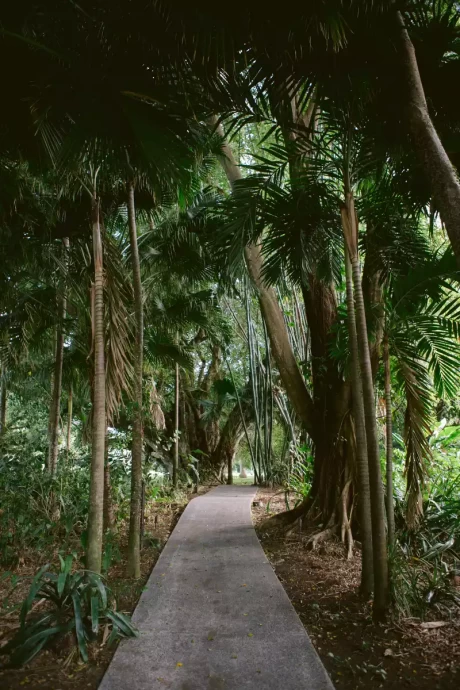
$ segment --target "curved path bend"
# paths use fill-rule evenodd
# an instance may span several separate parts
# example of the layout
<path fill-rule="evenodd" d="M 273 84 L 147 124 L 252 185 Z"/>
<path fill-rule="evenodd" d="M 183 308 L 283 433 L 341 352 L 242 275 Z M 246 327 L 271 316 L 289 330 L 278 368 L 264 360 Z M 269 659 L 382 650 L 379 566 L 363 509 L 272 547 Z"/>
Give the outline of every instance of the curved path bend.
<path fill-rule="evenodd" d="M 247 486 L 221 486 L 191 501 L 178 522 L 153 570 L 133 617 L 140 632 L 140 638 L 121 642 L 100 685 L 100 690 L 254 690 L 334 690 L 330 680 L 281 584 L 266 557 L 253 528 L 250 510 L 255 488 Z"/>

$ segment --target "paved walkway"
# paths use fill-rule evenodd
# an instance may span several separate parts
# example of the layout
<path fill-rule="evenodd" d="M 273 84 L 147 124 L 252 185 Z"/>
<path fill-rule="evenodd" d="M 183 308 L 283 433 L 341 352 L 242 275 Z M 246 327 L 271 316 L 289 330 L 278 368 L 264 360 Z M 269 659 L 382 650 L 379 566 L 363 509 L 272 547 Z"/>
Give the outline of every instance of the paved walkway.
<path fill-rule="evenodd" d="M 333 690 L 327 675 L 297 615 L 266 557 L 252 526 L 250 508 L 256 489 L 248 486 L 221 486 L 190 502 L 169 539 L 152 573 L 134 614 L 134 621 L 140 631 L 140 637 L 120 644 L 100 686 L 100 690 L 243 690 Z"/>

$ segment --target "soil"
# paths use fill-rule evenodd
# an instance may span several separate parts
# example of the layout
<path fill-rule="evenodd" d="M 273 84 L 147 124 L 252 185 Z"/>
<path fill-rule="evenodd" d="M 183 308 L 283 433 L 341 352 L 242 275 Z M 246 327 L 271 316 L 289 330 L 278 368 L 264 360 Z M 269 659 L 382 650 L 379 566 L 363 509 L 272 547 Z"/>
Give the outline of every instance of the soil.
<path fill-rule="evenodd" d="M 0 689 L 5 690 L 34 689 L 51 690 L 96 690 L 116 648 L 116 642 L 110 649 L 93 644 L 89 649 L 90 662 L 86 664 L 79 660 L 73 638 L 69 636 L 56 648 L 45 650 L 23 669 L 0 669 Z M 126 578 L 127 554 L 127 524 L 121 524 L 116 540 L 118 557 L 107 573 L 107 584 L 115 594 L 118 610 L 131 614 L 164 545 L 187 504 L 196 494 L 188 493 L 180 503 L 154 502 L 146 506 L 144 541 L 141 557 L 141 579 L 135 580 Z M 13 571 L 0 568 L 0 647 L 4 644 L 18 627 L 18 606 L 26 596 L 32 578 L 39 568 L 46 563 L 58 563 L 57 548 L 46 553 L 38 553 L 32 549 L 24 551 L 19 562 Z M 18 579 L 18 584 L 12 589 L 9 573 Z M 205 493 L 211 487 L 201 487 L 198 495 Z M 6 659 L 0 656 L 0 662 Z"/>
<path fill-rule="evenodd" d="M 371 618 L 371 602 L 363 602 L 358 593 L 360 573 L 360 552 L 356 549 L 351 560 L 347 560 L 344 547 L 337 541 L 324 542 L 314 551 L 308 550 L 305 532 L 286 535 L 283 531 L 267 531 L 262 525 L 269 515 L 285 510 L 284 496 L 271 489 L 261 489 L 257 498 L 258 505 L 253 508 L 254 522 L 264 549 L 310 636 L 337 689 L 382 688 L 393 690 L 412 688 L 423 690 L 451 690 L 460 688 L 460 620 L 453 617 L 440 628 L 424 628 L 418 619 L 393 619 L 383 626 L 373 625 Z M 41 653 L 25 669 L 0 671 L 0 688 L 7 690 L 17 690 L 21 688 L 55 690 L 96 690 L 117 645 L 110 649 L 93 646 L 90 650 L 90 664 L 84 664 L 78 660 L 73 643 Z M 147 507 L 145 531 L 151 538 L 145 541 L 142 553 L 142 577 L 137 582 L 126 578 L 126 526 L 121 527 L 118 540 L 119 558 L 107 574 L 108 584 L 116 595 L 119 610 L 132 613 L 162 548 L 186 504 L 194 496 L 190 495 L 181 503 L 153 503 Z M 41 565 L 49 561 L 56 562 L 58 553 L 39 553 L 31 550 L 24 553 L 14 572 L 20 583 L 11 591 L 11 578 L 1 578 L 5 571 L 0 570 L 0 645 L 8 639 L 17 623 L 17 605 L 24 599 L 32 577 Z"/>
<path fill-rule="evenodd" d="M 421 620 L 393 618 L 384 625 L 373 625 L 371 618 L 371 602 L 362 600 L 358 592 L 360 577 L 360 552 L 356 548 L 351 559 L 347 560 L 344 546 L 338 540 L 323 542 L 313 552 L 308 546 L 308 534 L 296 532 L 286 535 L 286 530 L 267 529 L 263 524 L 269 516 L 285 510 L 284 496 L 272 490 L 261 489 L 253 510 L 253 520 L 265 552 L 291 600 L 337 689 L 382 688 L 389 690 L 403 690 L 407 688 L 438 690 L 458 689 L 460 685 L 460 617 L 453 611 L 451 619 L 442 621 L 441 627 L 426 628 Z"/>

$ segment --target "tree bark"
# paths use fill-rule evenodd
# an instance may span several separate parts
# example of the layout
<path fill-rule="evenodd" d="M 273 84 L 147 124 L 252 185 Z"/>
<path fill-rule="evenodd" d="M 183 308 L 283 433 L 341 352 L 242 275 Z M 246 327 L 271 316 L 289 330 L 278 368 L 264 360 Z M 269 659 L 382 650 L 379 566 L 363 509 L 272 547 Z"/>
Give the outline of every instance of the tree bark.
<path fill-rule="evenodd" d="M 68 395 L 68 405 L 67 424 L 66 447 L 67 463 L 69 460 L 70 449 L 71 443 L 71 435 L 73 416 L 73 394 L 72 385 L 70 385 Z"/>
<path fill-rule="evenodd" d="M 6 368 L 3 362 L 1 367 L 0 386 L 0 437 L 5 433 L 6 425 L 7 394 L 6 373 Z"/>
<path fill-rule="evenodd" d="M 400 35 L 399 46 L 400 58 L 404 76 L 407 96 L 407 103 L 406 114 L 410 133 L 425 174 L 431 186 L 431 190 L 453 248 L 458 263 L 460 266 L 460 183 L 454 167 L 449 159 L 429 114 L 414 47 L 407 31 L 402 14 L 398 11 L 396 15 Z"/>
<path fill-rule="evenodd" d="M 93 321 L 94 343 L 94 373 L 93 396 L 92 435 L 92 451 L 88 524 L 87 568 L 100 574 L 101 568 L 103 531 L 104 462 L 105 456 L 106 416 L 105 365 L 104 320 L 104 285 L 103 254 L 100 223 L 99 199 L 94 195 L 92 202 L 92 226 L 94 269 L 94 302 Z"/>
<path fill-rule="evenodd" d="M 379 258 L 379 247 L 378 242 L 374 236 L 374 229 L 368 224 L 366 232 L 366 238 L 365 257 L 362 274 L 363 293 L 366 311 L 368 330 L 372 335 L 369 345 L 374 384 L 376 379 L 380 363 L 384 329 L 384 315 L 382 271 L 379 267 L 380 263 Z"/>
<path fill-rule="evenodd" d="M 229 414 L 220 435 L 219 441 L 211 456 L 211 465 L 216 472 L 219 472 L 222 467 L 226 466 L 232 476 L 232 466 L 234 457 L 240 440 L 244 432 L 244 425 L 248 426 L 254 419 L 254 405 L 249 393 L 250 389 L 250 383 L 248 383 L 246 389 Z"/>
<path fill-rule="evenodd" d="M 298 416 L 303 422 L 308 433 L 314 440 L 315 436 L 315 425 L 313 419 L 313 402 L 309 393 L 293 352 L 283 315 L 273 288 L 264 285 L 261 274 L 262 270 L 262 259 L 260 247 L 255 245 L 250 245 L 245 248 L 245 257 L 249 275 L 257 290 L 261 309 L 267 328 L 273 356 L 288 396 Z M 228 143 L 224 141 L 222 148 L 223 155 L 219 159 L 232 189 L 234 189 L 235 183 L 243 177 Z M 224 135 L 222 127 L 218 125 L 217 131 L 220 136 Z M 210 124 L 214 128 L 217 121 L 215 117 Z"/>
<path fill-rule="evenodd" d="M 390 548 L 394 545 L 395 533 L 394 499 L 393 494 L 393 441 L 392 418 L 392 403 L 391 374 L 389 350 L 388 334 L 385 334 L 383 351 L 384 355 L 385 383 L 386 419 L 386 505 L 388 532 L 388 541 Z"/>
<path fill-rule="evenodd" d="M 362 383 L 360 374 L 353 288 L 352 266 L 347 248 L 345 243 L 345 259 L 348 327 L 351 362 L 352 396 L 354 424 L 355 430 L 359 493 L 358 498 L 362 552 L 361 591 L 365 597 L 371 594 L 374 585 L 370 490 L 366 432 Z"/>
<path fill-rule="evenodd" d="M 371 503 L 374 579 L 374 591 L 373 616 L 375 620 L 381 620 L 385 618 L 388 606 L 388 569 L 384 498 L 381 474 L 375 406 L 375 399 L 364 303 L 358 252 L 358 226 L 351 192 L 347 192 L 346 203 L 341 210 L 344 235 L 351 260 L 354 292 L 358 350 L 362 384 L 368 457 Z"/>
<path fill-rule="evenodd" d="M 175 416 L 174 420 L 175 436 L 173 463 L 173 475 L 172 480 L 174 488 L 177 488 L 178 480 L 179 456 L 179 398 L 180 386 L 179 365 L 176 363 L 175 374 Z"/>
<path fill-rule="evenodd" d="M 342 486 L 347 466 L 347 445 L 341 441 L 342 437 L 341 428 L 350 403 L 350 386 L 345 383 L 336 361 L 329 355 L 333 337 L 332 329 L 337 317 L 337 301 L 334 287 L 311 272 L 308 275 L 308 284 L 302 286 L 302 291 L 310 337 L 312 384 L 316 437 L 314 441 L 314 477 L 311 494 L 320 513 L 323 524 L 329 522 L 339 505 L 343 505 Z"/>
<path fill-rule="evenodd" d="M 103 521 L 103 528 L 105 532 L 114 526 L 114 510 L 112 494 L 111 477 L 109 458 L 109 443 L 108 434 L 106 434 L 105 451 L 104 481 L 104 498 Z"/>
<path fill-rule="evenodd" d="M 133 277 L 135 326 L 134 365 L 134 404 L 132 442 L 131 487 L 130 517 L 128 547 L 128 574 L 137 579 L 141 576 L 140 563 L 140 535 L 142 484 L 143 423 L 143 298 L 135 212 L 135 197 L 134 182 L 129 182 L 128 187 L 128 219 Z"/>
<path fill-rule="evenodd" d="M 57 289 L 60 293 L 57 300 L 58 308 L 58 322 L 56 328 L 55 359 L 53 375 L 53 386 L 48 428 L 49 432 L 48 469 L 51 474 L 55 474 L 57 466 L 59 447 L 59 424 L 62 384 L 63 361 L 64 347 L 64 322 L 66 314 L 66 276 Z M 63 238 L 64 250 L 64 264 L 67 266 L 69 246 L 69 238 Z"/>

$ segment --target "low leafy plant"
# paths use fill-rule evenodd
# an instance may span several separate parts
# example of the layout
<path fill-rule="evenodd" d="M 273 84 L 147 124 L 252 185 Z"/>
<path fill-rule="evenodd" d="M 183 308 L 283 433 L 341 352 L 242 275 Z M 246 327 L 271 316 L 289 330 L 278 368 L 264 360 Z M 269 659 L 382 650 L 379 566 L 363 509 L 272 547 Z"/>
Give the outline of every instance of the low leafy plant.
<path fill-rule="evenodd" d="M 119 637 L 134 637 L 138 634 L 129 617 L 111 607 L 114 602 L 110 591 L 106 586 L 101 576 L 93 572 L 82 570 L 72 572 L 73 556 L 68 555 L 65 559 L 60 556 L 60 569 L 57 573 L 49 570 L 49 564 L 42 567 L 34 578 L 28 594 L 22 605 L 20 616 L 20 628 L 14 637 L 0 649 L 0 654 L 9 656 L 9 666 L 20 667 L 31 661 L 42 649 L 66 635 L 70 633 L 74 633 L 78 650 L 83 661 L 88 661 L 88 643 L 97 639 L 102 627 L 105 628 L 104 639 L 109 645 Z M 35 614 L 36 601 L 47 605 L 45 610 Z"/>

